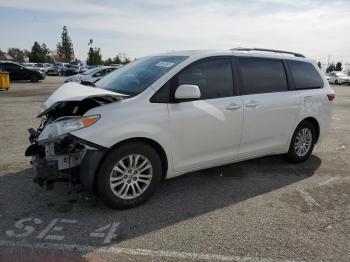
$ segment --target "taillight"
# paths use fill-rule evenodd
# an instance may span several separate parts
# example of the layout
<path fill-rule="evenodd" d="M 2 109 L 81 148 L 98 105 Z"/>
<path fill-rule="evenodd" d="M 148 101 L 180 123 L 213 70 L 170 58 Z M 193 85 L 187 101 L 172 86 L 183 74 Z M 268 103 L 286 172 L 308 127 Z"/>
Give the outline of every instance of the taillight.
<path fill-rule="evenodd" d="M 333 94 L 327 94 L 328 99 L 329 101 L 333 101 L 335 97 L 335 96 L 334 92 Z"/>

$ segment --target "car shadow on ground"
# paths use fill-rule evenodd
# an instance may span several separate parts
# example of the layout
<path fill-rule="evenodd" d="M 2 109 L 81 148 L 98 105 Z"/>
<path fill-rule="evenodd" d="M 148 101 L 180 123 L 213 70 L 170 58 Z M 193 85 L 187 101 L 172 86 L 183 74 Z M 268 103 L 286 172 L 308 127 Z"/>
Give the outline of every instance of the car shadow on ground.
<path fill-rule="evenodd" d="M 65 217 L 79 220 L 80 228 L 76 234 L 84 231 L 84 226 L 92 224 L 96 226 L 102 226 L 108 223 L 120 222 L 118 235 L 113 243 L 134 238 L 201 215 L 259 196 L 268 192 L 282 188 L 312 176 L 321 164 L 321 159 L 313 155 L 303 164 L 291 165 L 280 156 L 271 156 L 229 165 L 198 171 L 176 178 L 164 181 L 153 197 L 149 201 L 138 207 L 127 210 L 113 210 L 105 206 L 99 201 L 86 201 L 81 199 L 77 193 L 67 193 L 74 190 L 67 185 L 57 185 L 53 191 L 46 191 L 32 183 L 33 173 L 28 169 L 17 173 L 0 176 L 0 210 L 3 217 L 13 221 L 26 217 Z"/>

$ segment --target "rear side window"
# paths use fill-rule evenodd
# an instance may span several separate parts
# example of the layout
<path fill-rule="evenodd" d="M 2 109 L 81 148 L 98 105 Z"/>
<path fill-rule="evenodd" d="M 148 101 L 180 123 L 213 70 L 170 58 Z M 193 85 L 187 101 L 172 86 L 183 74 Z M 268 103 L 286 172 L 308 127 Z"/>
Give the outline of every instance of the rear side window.
<path fill-rule="evenodd" d="M 215 58 L 213 59 L 207 59 L 197 62 L 189 66 L 177 75 L 177 83 L 179 87 L 179 85 L 188 84 L 197 85 L 201 92 L 201 99 L 209 99 L 225 97 L 233 96 L 233 80 L 232 73 L 231 62 L 229 58 Z"/>
<path fill-rule="evenodd" d="M 239 58 L 239 62 L 240 66 L 243 84 L 243 90 L 241 90 L 243 95 L 277 92 L 282 92 L 288 90 L 288 85 L 287 78 L 284 66 L 283 61 L 275 59 L 255 58 Z"/>
<path fill-rule="evenodd" d="M 323 87 L 323 81 L 319 74 L 315 68 L 312 64 L 308 62 L 296 61 L 288 61 L 289 66 L 292 72 L 293 77 L 296 85 L 296 89 L 308 89 L 319 88 Z"/>

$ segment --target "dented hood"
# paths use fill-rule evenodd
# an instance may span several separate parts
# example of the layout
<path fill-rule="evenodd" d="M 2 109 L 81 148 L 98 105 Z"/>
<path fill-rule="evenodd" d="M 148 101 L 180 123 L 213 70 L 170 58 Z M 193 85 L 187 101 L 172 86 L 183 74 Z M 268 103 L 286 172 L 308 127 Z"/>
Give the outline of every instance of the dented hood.
<path fill-rule="evenodd" d="M 41 108 L 40 113 L 38 117 L 45 115 L 50 111 L 59 106 L 62 102 L 75 101 L 81 101 L 87 98 L 96 97 L 108 97 L 108 96 L 112 97 L 121 98 L 127 96 L 127 95 L 122 94 L 110 91 L 96 87 L 85 86 L 78 83 L 72 82 L 68 82 L 63 85 L 59 88 L 42 104 Z"/>

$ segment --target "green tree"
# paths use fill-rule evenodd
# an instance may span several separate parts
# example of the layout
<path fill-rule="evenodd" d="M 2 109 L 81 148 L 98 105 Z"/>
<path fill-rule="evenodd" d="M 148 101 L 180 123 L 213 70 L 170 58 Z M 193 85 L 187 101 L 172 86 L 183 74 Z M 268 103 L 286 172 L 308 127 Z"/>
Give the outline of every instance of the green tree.
<path fill-rule="evenodd" d="M 30 51 L 28 50 L 23 50 L 24 56 L 24 57 L 29 59 L 30 53 Z"/>
<path fill-rule="evenodd" d="M 9 48 L 7 53 L 11 56 L 13 57 L 14 61 L 21 63 L 24 62 L 25 56 L 26 58 L 24 51 L 19 49 L 20 48 Z"/>
<path fill-rule="evenodd" d="M 114 57 L 113 60 L 113 64 L 122 64 L 122 61 L 119 55 L 116 55 L 115 59 Z"/>
<path fill-rule="evenodd" d="M 57 54 L 59 58 L 62 62 L 69 62 L 73 60 L 74 60 L 74 52 L 73 45 L 71 39 L 68 34 L 68 31 L 66 26 L 64 26 L 63 29 L 63 31 L 61 35 L 61 43 L 60 41 L 57 45 Z"/>
<path fill-rule="evenodd" d="M 111 58 L 107 58 L 109 59 L 104 60 L 103 64 L 106 65 L 108 65 L 113 64 L 113 60 Z"/>
<path fill-rule="evenodd" d="M 131 60 L 129 58 L 125 57 L 123 62 L 121 63 L 123 64 L 127 64 L 131 62 Z"/>
<path fill-rule="evenodd" d="M 52 62 L 53 60 L 51 56 L 50 51 L 46 46 L 47 45 L 43 43 L 41 46 L 38 42 L 35 41 L 32 48 L 30 52 L 23 50 L 23 56 L 25 57 L 29 57 L 29 61 L 39 63 Z"/>
<path fill-rule="evenodd" d="M 91 46 L 93 45 L 93 39 L 90 39 L 88 44 L 89 46 L 89 48 L 87 62 L 88 65 L 101 65 L 102 63 L 102 57 L 100 48 L 95 47 Z"/>
<path fill-rule="evenodd" d="M 342 71 L 343 70 L 342 63 L 341 62 L 337 62 L 335 68 L 334 72 L 335 71 Z"/>
<path fill-rule="evenodd" d="M 46 59 L 45 52 L 42 48 L 39 43 L 35 41 L 31 50 L 29 57 L 29 61 L 32 62 L 42 63 L 46 62 Z"/>
<path fill-rule="evenodd" d="M 329 63 L 331 64 L 327 67 L 326 72 L 327 73 L 334 71 L 335 71 L 336 66 L 335 65 L 333 62 L 331 63 Z"/>

